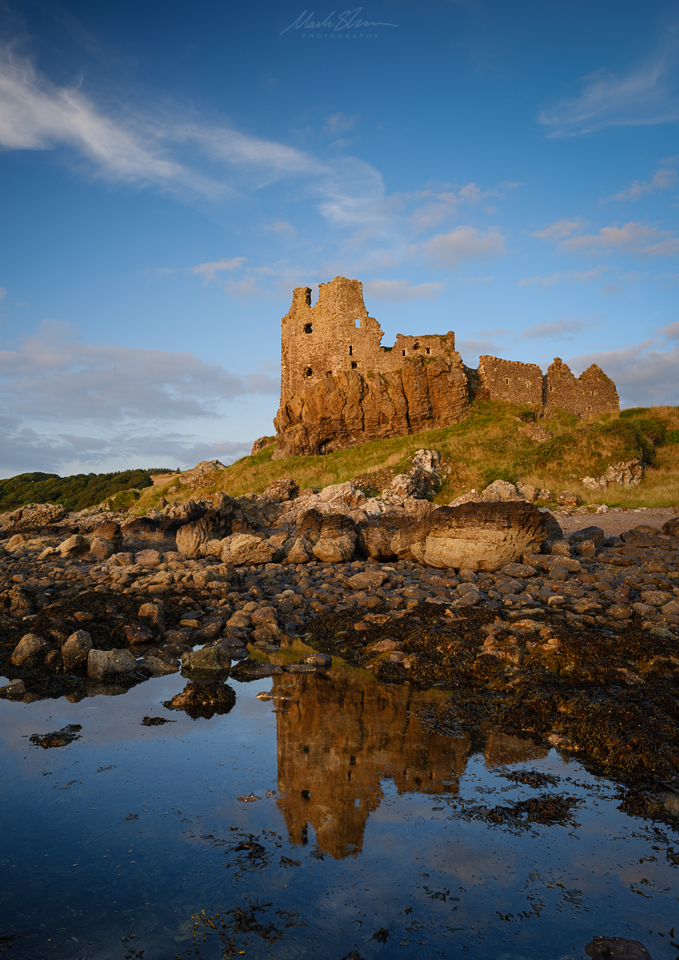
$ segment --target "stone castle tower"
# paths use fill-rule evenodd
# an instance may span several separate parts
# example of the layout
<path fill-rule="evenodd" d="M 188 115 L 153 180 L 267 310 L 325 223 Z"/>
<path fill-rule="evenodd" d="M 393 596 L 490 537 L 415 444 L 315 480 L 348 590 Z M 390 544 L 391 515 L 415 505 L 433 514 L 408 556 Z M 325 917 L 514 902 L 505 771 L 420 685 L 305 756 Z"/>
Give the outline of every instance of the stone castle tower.
<path fill-rule="evenodd" d="M 577 379 L 558 357 L 544 376 L 539 366 L 482 355 L 477 370 L 465 367 L 455 347 L 455 333 L 414 336 L 397 335 L 394 347 L 382 346 L 383 331 L 375 318 L 368 316 L 360 281 L 340 277 L 319 286 L 318 302 L 312 307 L 310 287 L 295 288 L 290 309 L 282 321 L 281 402 L 275 422 L 277 437 L 276 457 L 325 453 L 379 438 L 415 433 L 457 423 L 466 416 L 470 399 L 491 398 L 521 404 L 558 406 L 581 417 L 620 409 L 615 383 L 594 364 Z"/>

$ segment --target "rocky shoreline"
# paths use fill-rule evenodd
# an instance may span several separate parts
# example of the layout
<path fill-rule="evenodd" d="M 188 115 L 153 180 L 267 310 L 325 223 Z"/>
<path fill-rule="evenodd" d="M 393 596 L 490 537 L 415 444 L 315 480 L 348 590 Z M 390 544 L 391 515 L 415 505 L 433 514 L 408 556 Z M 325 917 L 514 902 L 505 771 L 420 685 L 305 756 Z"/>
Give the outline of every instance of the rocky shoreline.
<path fill-rule="evenodd" d="M 304 495 L 282 480 L 275 495 L 183 504 L 155 517 L 132 519 L 88 512 L 73 517 L 56 508 L 26 508 L 4 519 L 4 539 L 0 541 L 0 668 L 10 682 L 0 689 L 0 697 L 25 701 L 62 694 L 72 699 L 122 690 L 134 683 L 181 670 L 190 682 L 177 707 L 201 716 L 229 710 L 233 700 L 222 689 L 230 674 L 240 680 L 289 672 L 321 671 L 342 661 L 367 670 L 380 680 L 440 687 L 452 693 L 449 702 L 427 721 L 446 727 L 490 720 L 512 731 L 538 737 L 596 763 L 638 790 L 628 805 L 664 817 L 678 814 L 679 730 L 676 690 L 679 679 L 679 520 L 671 515 L 661 527 L 637 522 L 647 515 L 606 515 L 599 526 L 574 513 L 560 517 L 569 532 L 519 495 L 438 510 L 406 488 L 400 501 L 373 503 L 349 483 Z M 614 522 L 628 527 L 609 537 L 602 527 Z M 467 564 L 451 562 L 460 550 Z"/>

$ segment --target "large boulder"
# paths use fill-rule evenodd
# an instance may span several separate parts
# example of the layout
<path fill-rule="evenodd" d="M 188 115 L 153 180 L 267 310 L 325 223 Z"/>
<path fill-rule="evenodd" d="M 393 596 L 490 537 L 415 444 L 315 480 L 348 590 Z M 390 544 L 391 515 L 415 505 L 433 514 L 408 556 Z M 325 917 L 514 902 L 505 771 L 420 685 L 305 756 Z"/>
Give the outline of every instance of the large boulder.
<path fill-rule="evenodd" d="M 222 540 L 222 547 L 221 558 L 222 562 L 239 566 L 276 562 L 281 556 L 280 550 L 265 539 L 249 534 L 235 534 Z"/>
<path fill-rule="evenodd" d="M 178 530 L 176 536 L 177 551 L 184 556 L 191 557 L 204 556 L 204 546 L 210 541 L 223 539 L 231 534 L 232 524 L 230 513 L 220 509 L 208 510 L 200 519 L 183 525 Z"/>
<path fill-rule="evenodd" d="M 40 635 L 29 633 L 22 637 L 12 654 L 11 659 L 11 665 L 18 667 L 36 665 L 43 662 L 45 655 L 51 648 L 45 639 Z"/>
<path fill-rule="evenodd" d="M 537 552 L 547 536 L 546 519 L 535 506 L 524 501 L 515 502 L 479 504 L 469 503 L 456 507 L 440 507 L 424 520 L 401 530 L 393 537 L 391 545 L 394 553 L 401 559 L 413 560 L 431 567 L 495 571 L 507 564 L 518 560 L 524 553 Z"/>
<path fill-rule="evenodd" d="M 80 534 L 75 534 L 63 541 L 58 548 L 58 552 L 64 557 L 69 558 L 81 556 L 88 552 L 90 545 L 89 540 Z"/>
<path fill-rule="evenodd" d="M 324 516 L 320 528 L 319 537 L 313 548 L 313 553 L 320 561 L 336 563 L 346 562 L 352 558 L 355 549 L 357 537 L 356 526 L 351 518 L 343 514 L 333 514 Z"/>
<path fill-rule="evenodd" d="M 88 657 L 93 645 L 90 634 L 84 630 L 78 630 L 69 636 L 61 648 L 61 654 L 65 671 L 70 672 L 76 670 L 86 670 L 88 665 Z"/>
<path fill-rule="evenodd" d="M 218 677 L 226 678 L 230 671 L 231 661 L 225 649 L 220 644 L 184 653 L 181 658 L 182 664 L 182 674 L 186 676 L 202 676 L 207 678 Z"/>
<path fill-rule="evenodd" d="M 87 665 L 87 672 L 89 679 L 95 680 L 114 679 L 119 676 L 130 675 L 136 671 L 136 661 L 134 656 L 126 649 L 101 650 L 91 649 L 88 654 Z"/>

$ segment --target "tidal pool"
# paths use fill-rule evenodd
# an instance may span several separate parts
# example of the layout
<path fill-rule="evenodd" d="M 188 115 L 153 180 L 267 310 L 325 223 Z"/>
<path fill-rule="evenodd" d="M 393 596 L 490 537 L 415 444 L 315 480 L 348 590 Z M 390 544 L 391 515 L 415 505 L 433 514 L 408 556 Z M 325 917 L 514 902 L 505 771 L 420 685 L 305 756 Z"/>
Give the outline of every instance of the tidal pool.
<path fill-rule="evenodd" d="M 185 686 L 179 675 L 150 681 L 119 695 L 20 703 L 0 701 L 1 760 L 0 867 L 0 949 L 20 960 L 99 960 L 245 957 L 430 958 L 460 954 L 500 960 L 578 958 L 595 934 L 641 940 L 654 960 L 676 959 L 679 934 L 679 839 L 670 829 L 619 812 L 615 786 L 542 745 L 483 728 L 447 736 L 430 733 L 416 714 L 443 694 L 379 683 L 361 672 L 336 668 L 324 674 L 292 675 L 242 684 L 231 681 L 237 700 L 229 714 L 196 720 L 161 705 Z M 547 794 L 546 809 L 567 797 L 565 822 L 539 823 L 530 819 L 535 799 Z M 47 749 L 29 738 L 69 727 L 75 739 Z M 145 715 L 175 721 L 157 726 L 143 726 Z M 265 690 L 276 699 L 256 699 Z"/>

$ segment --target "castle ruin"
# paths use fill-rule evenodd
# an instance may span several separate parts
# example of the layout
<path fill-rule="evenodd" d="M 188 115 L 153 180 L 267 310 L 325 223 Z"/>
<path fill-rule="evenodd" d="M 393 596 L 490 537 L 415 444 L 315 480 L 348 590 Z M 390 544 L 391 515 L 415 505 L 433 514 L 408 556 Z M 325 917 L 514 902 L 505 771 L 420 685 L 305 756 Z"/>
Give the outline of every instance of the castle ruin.
<path fill-rule="evenodd" d="M 466 367 L 455 347 L 454 332 L 438 335 L 404 336 L 398 333 L 394 347 L 382 346 L 383 331 L 375 318 L 368 316 L 360 281 L 337 277 L 328 283 L 319 285 L 319 298 L 312 308 L 310 287 L 295 288 L 292 304 L 282 323 L 281 402 L 275 422 L 277 437 L 276 457 L 326 453 L 377 438 L 413 433 L 457 423 L 465 418 L 470 400 L 484 398 L 504 400 L 523 405 L 554 405 L 581 417 L 620 409 L 616 386 L 595 363 L 578 377 L 557 357 L 544 376 L 539 366 L 481 355 L 478 370 Z"/>

